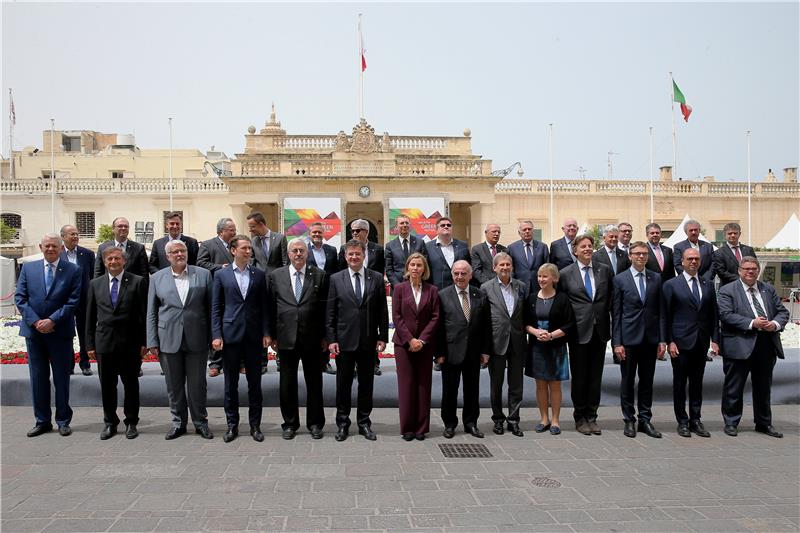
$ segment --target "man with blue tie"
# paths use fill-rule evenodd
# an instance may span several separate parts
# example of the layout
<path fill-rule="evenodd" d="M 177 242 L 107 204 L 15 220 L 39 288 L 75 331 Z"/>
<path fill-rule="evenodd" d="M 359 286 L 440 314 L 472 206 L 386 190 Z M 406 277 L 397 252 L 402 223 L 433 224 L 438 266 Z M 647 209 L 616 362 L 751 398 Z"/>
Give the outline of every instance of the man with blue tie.
<path fill-rule="evenodd" d="M 72 432 L 70 425 L 73 413 L 69 405 L 69 372 L 74 366 L 73 340 L 75 333 L 74 311 L 79 306 L 81 285 L 80 269 L 76 265 L 61 259 L 62 241 L 58 234 L 48 233 L 41 240 L 39 247 L 45 259 L 24 264 L 19 277 L 15 294 L 15 304 L 22 316 L 19 335 L 26 338 L 35 420 L 35 426 L 27 433 L 28 437 L 36 437 L 52 430 L 50 399 L 50 370 L 48 366 L 52 367 L 56 406 L 55 418 L 61 436 L 69 436 Z"/>
<path fill-rule="evenodd" d="M 652 411 L 653 381 L 657 359 L 663 359 L 666 350 L 665 337 L 665 320 L 661 311 L 662 301 L 661 279 L 659 275 L 645 268 L 648 256 L 648 248 L 644 242 L 638 241 L 631 244 L 629 250 L 633 266 L 614 277 L 612 297 L 612 343 L 615 359 L 621 366 L 621 405 L 625 425 L 624 434 L 628 437 L 635 437 L 637 429 L 654 438 L 661 438 L 661 434 L 651 424 Z M 637 371 L 639 379 L 638 388 L 638 429 L 635 423 L 637 417 L 634 405 L 634 393 Z"/>
<path fill-rule="evenodd" d="M 536 280 L 539 267 L 543 264 L 549 262 L 549 253 L 547 245 L 534 239 L 534 223 L 530 220 L 522 220 L 518 226 L 518 233 L 521 239 L 512 243 L 508 247 L 507 253 L 512 257 L 514 269 L 512 278 L 521 280 L 529 290 Z"/>
<path fill-rule="evenodd" d="M 93 374 L 90 365 L 89 355 L 87 355 L 85 335 L 86 329 L 86 301 L 89 283 L 92 278 L 95 260 L 95 254 L 90 250 L 79 245 L 79 233 L 76 227 L 71 225 L 64 225 L 59 232 L 65 245 L 60 258 L 78 266 L 81 274 L 81 298 L 75 313 L 80 349 L 79 356 L 79 367 L 85 377 Z M 70 372 L 74 374 L 74 364 Z"/>

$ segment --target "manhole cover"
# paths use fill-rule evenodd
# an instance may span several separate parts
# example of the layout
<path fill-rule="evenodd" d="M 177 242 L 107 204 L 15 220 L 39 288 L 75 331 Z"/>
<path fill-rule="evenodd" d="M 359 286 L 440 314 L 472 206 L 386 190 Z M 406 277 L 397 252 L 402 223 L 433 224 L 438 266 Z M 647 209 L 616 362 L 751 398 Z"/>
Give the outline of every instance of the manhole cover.
<path fill-rule="evenodd" d="M 536 477 L 531 480 L 531 484 L 536 487 L 549 488 L 558 488 L 562 486 L 560 482 L 556 480 L 550 478 L 544 477 Z"/>
<path fill-rule="evenodd" d="M 481 444 L 438 444 L 441 451 L 446 458 L 489 458 L 493 456 L 485 445 Z"/>

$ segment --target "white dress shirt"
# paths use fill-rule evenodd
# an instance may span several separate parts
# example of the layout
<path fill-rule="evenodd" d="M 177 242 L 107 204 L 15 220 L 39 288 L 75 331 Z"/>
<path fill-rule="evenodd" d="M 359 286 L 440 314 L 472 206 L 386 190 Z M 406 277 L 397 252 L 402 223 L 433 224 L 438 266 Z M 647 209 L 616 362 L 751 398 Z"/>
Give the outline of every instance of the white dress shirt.
<path fill-rule="evenodd" d="M 643 301 L 645 298 L 647 286 L 646 272 L 644 268 L 642 271 L 638 271 L 635 267 L 631 266 L 629 270 L 630 270 L 633 277 L 634 283 L 637 289 L 637 292 L 640 292 L 639 285 L 639 279 L 638 275 L 642 273 L 642 281 L 644 288 L 644 294 L 640 293 L 640 297 Z"/>
<path fill-rule="evenodd" d="M 702 299 L 702 287 L 700 281 L 699 276 L 691 276 L 685 270 L 682 274 L 686 281 L 688 285 L 691 293 L 692 288 L 692 284 L 691 279 L 693 278 L 697 279 L 697 286 L 701 301 Z"/>
<path fill-rule="evenodd" d="M 172 268 L 171 273 L 173 277 L 180 300 L 182 305 L 185 305 L 186 299 L 187 298 L 190 285 L 190 280 L 187 266 L 181 274 L 177 274 Z"/>
<path fill-rule="evenodd" d="M 241 294 L 243 299 L 245 299 L 249 288 L 250 280 L 250 269 L 246 266 L 241 270 L 235 262 L 232 265 L 235 278 Z"/>
<path fill-rule="evenodd" d="M 444 244 L 437 236 L 436 241 L 449 267 L 453 268 L 452 267 L 454 260 L 454 252 L 453 241 L 451 240 L 448 244 Z"/>
<path fill-rule="evenodd" d="M 71 250 L 65 247 L 64 249 L 66 253 L 66 257 L 69 262 L 75 264 L 77 264 L 77 247 Z"/>
<path fill-rule="evenodd" d="M 499 277 L 496 278 L 501 290 L 509 316 L 513 315 L 514 307 L 514 296 L 513 285 L 510 279 L 508 284 L 503 284 Z"/>
<path fill-rule="evenodd" d="M 592 300 L 594 300 L 596 293 L 596 287 L 592 264 L 590 260 L 589 265 L 585 265 L 579 261 L 575 261 L 579 268 L 579 276 L 581 284 L 585 286 L 584 279 L 585 273 L 584 268 L 588 268 L 590 282 L 592 289 Z"/>
<path fill-rule="evenodd" d="M 51 263 L 49 263 L 45 258 L 43 266 L 44 270 L 45 278 L 46 281 L 47 277 L 48 265 L 51 264 L 53 265 L 53 279 L 55 279 L 56 273 L 58 269 L 58 265 L 61 258 L 57 258 L 56 260 Z"/>
<path fill-rule="evenodd" d="M 740 279 L 739 280 L 743 287 L 746 297 L 754 316 L 758 317 L 758 313 L 753 302 L 749 291 L 750 287 Z M 765 313 L 768 312 L 757 283 L 753 285 L 755 298 L 757 299 Z M 774 320 L 769 321 L 777 327 L 776 331 L 781 331 L 781 324 Z M 753 321 L 751 321 L 748 329 L 753 329 Z M 770 318 L 769 316 L 764 318 Z"/>
<path fill-rule="evenodd" d="M 116 278 L 118 281 L 118 291 L 121 287 L 122 279 L 124 273 L 124 269 L 121 273 L 116 276 L 111 275 L 110 273 L 108 274 L 109 292 L 111 292 L 113 281 Z"/>
<path fill-rule="evenodd" d="M 365 275 L 366 269 L 362 264 L 362 268 L 358 271 L 353 271 L 352 268 L 348 267 L 348 272 L 353 290 L 355 294 L 355 277 L 354 275 L 356 272 L 360 274 L 360 279 L 362 298 L 363 298 L 365 291 Z"/>
<path fill-rule="evenodd" d="M 306 270 L 306 265 L 304 265 L 302 269 L 298 270 L 293 266 L 295 265 L 290 265 L 288 270 L 289 274 L 290 285 L 294 293 L 294 289 L 296 282 L 296 273 L 300 272 L 300 279 L 301 289 L 304 285 L 304 281 Z M 363 289 L 363 280 L 362 282 L 362 291 Z"/>
<path fill-rule="evenodd" d="M 423 289 L 421 284 L 419 290 L 417 290 L 413 284 L 414 283 L 410 283 L 412 289 L 412 293 L 414 298 L 415 303 L 418 308 L 421 297 L 422 291 Z"/>
<path fill-rule="evenodd" d="M 326 262 L 326 256 L 325 251 L 323 246 L 321 244 L 318 249 L 313 243 L 309 243 L 309 249 L 311 250 L 315 260 L 317 267 L 324 270 Z"/>

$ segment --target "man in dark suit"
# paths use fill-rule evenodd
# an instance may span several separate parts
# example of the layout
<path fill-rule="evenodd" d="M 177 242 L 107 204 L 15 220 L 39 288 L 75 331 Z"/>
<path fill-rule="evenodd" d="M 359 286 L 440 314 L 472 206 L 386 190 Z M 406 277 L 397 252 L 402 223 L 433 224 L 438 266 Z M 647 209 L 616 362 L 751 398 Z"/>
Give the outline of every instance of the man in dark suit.
<path fill-rule="evenodd" d="M 165 251 L 165 244 L 171 240 L 181 240 L 186 244 L 188 252 L 188 265 L 197 265 L 197 260 L 199 245 L 197 240 L 182 233 L 183 227 L 182 216 L 180 212 L 170 212 L 165 217 L 165 228 L 168 234 L 165 236 L 154 241 L 152 247 L 149 259 L 149 272 L 152 274 L 170 265 Z"/>
<path fill-rule="evenodd" d="M 647 269 L 660 274 L 663 283 L 675 277 L 675 273 L 673 261 L 673 253 L 672 249 L 660 243 L 661 235 L 661 226 L 653 221 L 646 226 L 646 232 L 648 240 L 648 260 L 646 264 Z"/>
<path fill-rule="evenodd" d="M 514 268 L 513 278 L 521 280 L 529 289 L 536 282 L 538 269 L 543 264 L 549 262 L 549 253 L 547 245 L 542 242 L 536 241 L 533 237 L 534 226 L 532 220 L 522 220 L 518 226 L 518 233 L 521 239 L 512 243 L 508 247 L 508 253 L 512 257 Z"/>
<path fill-rule="evenodd" d="M 462 261 L 470 262 L 469 250 L 466 242 L 452 238 L 452 220 L 448 217 L 441 217 L 436 221 L 437 233 L 437 238 L 426 243 L 426 253 L 431 273 L 430 282 L 440 290 L 454 283 L 451 270 L 456 261 Z"/>
<path fill-rule="evenodd" d="M 437 362 L 441 365 L 442 387 L 441 416 L 445 426 L 444 438 L 453 438 L 458 423 L 457 406 L 459 386 L 463 379 L 463 401 L 462 420 L 465 432 L 482 439 L 484 435 L 478 428 L 480 383 L 480 365 L 488 362 L 492 348 L 491 335 L 491 318 L 490 305 L 485 292 L 471 285 L 472 270 L 468 261 L 460 260 L 453 263 L 452 274 L 453 283 L 440 291 L 440 321 Z"/>
<path fill-rule="evenodd" d="M 213 274 L 230 264 L 233 259 L 228 243 L 237 235 L 235 222 L 231 219 L 226 217 L 218 220 L 216 227 L 217 236 L 202 242 L 199 247 L 197 265 L 209 271 Z M 213 377 L 219 376 L 222 371 L 222 351 L 216 351 L 212 349 L 209 354 L 208 361 L 208 376 Z"/>
<path fill-rule="evenodd" d="M 97 358 L 105 425 L 100 434 L 101 440 L 106 440 L 115 435 L 120 421 L 117 412 L 117 379 L 121 379 L 124 389 L 125 438 L 132 439 L 138 436 L 137 425 L 139 421 L 139 389 L 138 374 L 142 356 L 145 352 L 146 336 L 145 318 L 147 307 L 148 280 L 124 270 L 125 255 L 120 248 L 110 247 L 103 251 L 103 259 L 107 274 L 91 281 L 87 296 L 86 336 L 89 355 Z"/>
<path fill-rule="evenodd" d="M 710 433 L 705 428 L 701 420 L 702 394 L 703 377 L 710 343 L 712 353 L 719 354 L 719 320 L 716 295 L 713 282 L 699 278 L 700 254 L 696 249 L 686 249 L 682 257 L 683 274 L 663 283 L 663 293 L 666 340 L 673 370 L 673 401 L 679 436 L 690 437 L 692 432 L 702 437 L 709 437 Z M 686 414 L 686 396 L 687 380 L 688 384 L 690 415 Z"/>
<path fill-rule="evenodd" d="M 496 278 L 493 263 L 494 259 L 498 253 L 506 252 L 507 248 L 503 245 L 499 243 L 501 233 L 501 229 L 498 224 L 490 223 L 485 228 L 485 241 L 472 247 L 470 256 L 473 273 L 473 277 L 479 285 Z"/>
<path fill-rule="evenodd" d="M 332 246 L 324 243 L 324 230 L 322 222 L 313 222 L 309 229 L 309 238 L 307 257 L 307 263 L 316 267 L 324 271 L 329 276 L 339 271 L 338 257 L 336 249 Z M 323 371 L 328 374 L 335 375 L 336 371 L 330 363 L 330 353 L 326 346 L 322 349 L 320 359 Z"/>
<path fill-rule="evenodd" d="M 74 366 L 73 339 L 75 332 L 74 312 L 80 301 L 81 280 L 80 269 L 68 261 L 61 260 L 62 241 L 58 235 L 50 233 L 43 236 L 39 246 L 45 259 L 24 263 L 17 283 L 14 302 L 21 315 L 19 335 L 25 337 L 28 355 L 35 425 L 28 433 L 28 437 L 34 437 L 52 430 L 50 399 L 50 364 L 53 372 L 53 384 L 55 388 L 56 412 L 55 418 L 61 436 L 69 436 L 72 431 L 70 427 L 72 411 L 69 405 L 69 370 Z"/>
<path fill-rule="evenodd" d="M 617 226 L 619 230 L 619 240 L 617 246 L 623 253 L 628 254 L 632 237 L 633 228 L 631 224 L 627 222 L 620 222 Z"/>
<path fill-rule="evenodd" d="M 631 263 L 627 253 L 621 251 L 617 246 L 619 235 L 619 230 L 617 226 L 611 224 L 604 227 L 602 235 L 603 239 L 603 245 L 594 253 L 593 262 L 602 263 L 609 267 L 613 275 L 626 271 L 630 268 Z"/>
<path fill-rule="evenodd" d="M 718 299 L 722 343 L 723 367 L 725 375 L 722 400 L 722 412 L 725 426 L 723 431 L 730 436 L 736 436 L 742 415 L 744 388 L 749 373 L 751 377 L 755 431 L 779 438 L 784 436 L 773 427 L 770 401 L 773 372 L 777 358 L 785 358 L 779 334 L 789 321 L 789 312 L 784 306 L 772 285 L 757 281 L 760 265 L 756 258 L 744 256 L 739 267 L 740 281 L 728 284 L 720 289 Z"/>
<path fill-rule="evenodd" d="M 238 437 L 239 414 L 239 400 L 238 387 L 240 366 L 244 365 L 248 388 L 248 417 L 251 435 L 255 441 L 262 442 L 264 437 L 260 427 L 262 416 L 261 363 L 262 353 L 269 343 L 267 284 L 265 273 L 250 264 L 252 253 L 251 239 L 243 235 L 237 235 L 229 242 L 234 262 L 218 271 L 213 278 L 211 310 L 212 348 L 223 353 L 222 359 L 224 371 L 224 404 L 227 426 L 223 441 L 229 443 Z"/>
<path fill-rule="evenodd" d="M 593 262 L 594 240 L 590 234 L 577 235 L 573 241 L 573 252 L 577 261 L 560 271 L 558 290 L 567 294 L 573 307 L 576 323 L 569 336 L 569 360 L 571 375 L 571 397 L 574 408 L 573 413 L 577 431 L 585 435 L 601 435 L 601 429 L 597 423 L 597 413 L 600 403 L 602 378 L 605 361 L 606 345 L 611 336 L 610 321 L 610 311 L 612 276 L 610 268 L 603 263 Z"/>
<path fill-rule="evenodd" d="M 741 228 L 739 224 L 731 222 L 725 225 L 723 229 L 726 239 L 726 243 L 712 253 L 712 270 L 720 278 L 720 287 L 739 279 L 738 271 L 739 265 L 743 257 L 748 256 L 757 258 L 754 248 L 740 243 Z"/>
<path fill-rule="evenodd" d="M 146 251 L 144 245 L 128 239 L 129 229 L 129 223 L 127 219 L 123 217 L 116 217 L 112 223 L 112 230 L 114 235 L 114 239 L 102 243 L 98 248 L 95 261 L 94 273 L 94 277 L 99 277 L 105 274 L 105 266 L 102 260 L 102 254 L 105 248 L 112 246 L 118 247 L 124 250 L 126 257 L 126 270 L 132 273 L 145 278 L 149 278 L 149 269 Z"/>
<path fill-rule="evenodd" d="M 247 225 L 252 236 L 253 257 L 252 261 L 253 265 L 263 271 L 268 275 L 272 270 L 287 265 L 289 262 L 287 251 L 287 238 L 281 233 L 273 231 L 268 227 L 265 217 L 262 213 L 256 211 L 247 215 Z"/>
<path fill-rule="evenodd" d="M 625 425 L 624 434 L 629 437 L 636 437 L 636 410 L 634 406 L 634 392 L 637 370 L 639 378 L 638 389 L 638 430 L 654 438 L 661 438 L 661 434 L 651 424 L 653 383 L 656 359 L 663 359 L 666 348 L 665 318 L 662 313 L 661 282 L 659 275 L 645 268 L 648 255 L 648 247 L 644 242 L 638 241 L 630 244 L 629 251 L 633 266 L 614 277 L 613 283 L 612 304 L 612 343 L 615 359 L 621 366 L 621 405 Z"/>
<path fill-rule="evenodd" d="M 699 240 L 701 226 L 698 221 L 691 219 L 685 222 L 683 228 L 687 236 L 686 240 L 679 242 L 674 246 L 673 252 L 673 264 L 677 275 L 682 273 L 681 257 L 684 250 L 690 247 L 697 249 L 701 255 L 701 265 L 699 271 L 701 278 L 709 280 L 713 280 L 714 273 L 712 257 L 713 253 L 713 245 L 705 241 Z"/>
<path fill-rule="evenodd" d="M 328 292 L 328 277 L 325 272 L 307 262 L 308 250 L 304 240 L 297 238 L 288 243 L 290 265 L 274 270 L 269 277 L 270 334 L 272 347 L 278 353 L 282 363 L 280 375 L 280 406 L 283 419 L 282 438 L 292 440 L 300 426 L 298 402 L 298 367 L 301 360 L 306 388 L 306 425 L 313 439 L 322 439 L 325 420 L 323 405 L 322 372 L 320 364 L 320 350 L 327 351 L 325 339 L 325 308 Z"/>
<path fill-rule="evenodd" d="M 59 232 L 64 243 L 64 247 L 61 253 L 61 258 L 78 266 L 81 274 L 81 298 L 75 313 L 75 318 L 78 334 L 80 350 L 79 355 L 79 366 L 84 376 L 89 376 L 93 374 L 90 365 L 90 359 L 87 353 L 85 336 L 86 330 L 86 298 L 90 281 L 93 277 L 95 254 L 89 249 L 79 246 L 79 234 L 77 228 L 71 225 L 64 225 Z M 69 373 L 74 374 L 74 363 Z"/>
<path fill-rule="evenodd" d="M 378 352 L 384 351 L 388 338 L 388 309 L 382 273 L 364 267 L 365 244 L 357 239 L 352 239 L 345 244 L 347 268 L 330 277 L 326 316 L 327 339 L 330 343 L 330 349 L 337 359 L 336 421 L 338 429 L 335 439 L 340 442 L 345 440 L 349 433 L 351 404 L 351 391 L 354 372 L 357 364 L 358 378 L 357 423 L 360 434 L 369 440 L 377 440 L 371 426 L 370 416 L 373 403 L 373 364 Z"/>
<path fill-rule="evenodd" d="M 396 227 L 398 234 L 397 238 L 390 240 L 385 246 L 384 254 L 386 267 L 386 276 L 392 288 L 396 285 L 404 281 L 405 265 L 406 260 L 410 254 L 417 252 L 424 254 L 426 253 L 425 243 L 423 239 L 411 234 L 411 226 L 409 217 L 400 214 L 396 219 Z"/>
<path fill-rule="evenodd" d="M 557 239 L 551 243 L 549 252 L 549 262 L 553 263 L 560 270 L 575 262 L 575 257 L 572 251 L 572 242 L 577 234 L 578 226 L 576 219 L 569 217 L 564 219 L 563 224 L 561 228 L 564 234 L 562 238 Z"/>
<path fill-rule="evenodd" d="M 523 373 L 528 345 L 525 329 L 525 307 L 528 296 L 528 288 L 522 281 L 511 278 L 513 266 L 511 257 L 507 253 L 501 252 L 494 257 L 493 262 L 496 277 L 482 284 L 481 288 L 486 294 L 490 305 L 492 349 L 489 361 L 490 387 L 490 395 L 495 434 L 504 434 L 504 423 L 507 422 L 507 429 L 515 436 L 522 437 L 523 433 L 519 426 L 521 404 L 523 396 Z M 502 407 L 503 387 L 507 371 L 508 386 L 508 418 L 504 415 Z"/>

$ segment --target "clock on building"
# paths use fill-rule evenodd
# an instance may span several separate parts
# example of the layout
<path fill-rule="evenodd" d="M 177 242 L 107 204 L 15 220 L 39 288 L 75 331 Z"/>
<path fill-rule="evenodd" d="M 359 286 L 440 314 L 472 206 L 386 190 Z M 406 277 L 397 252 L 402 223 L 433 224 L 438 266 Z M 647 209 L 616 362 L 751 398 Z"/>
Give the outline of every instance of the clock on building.
<path fill-rule="evenodd" d="M 371 190 L 369 186 L 365 185 L 364 185 L 360 187 L 358 192 L 360 197 L 365 198 L 369 197 Z"/>

